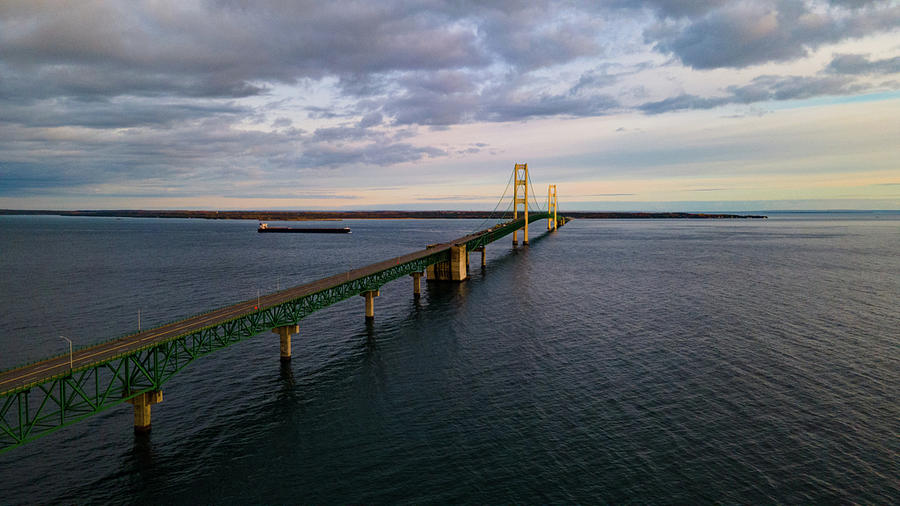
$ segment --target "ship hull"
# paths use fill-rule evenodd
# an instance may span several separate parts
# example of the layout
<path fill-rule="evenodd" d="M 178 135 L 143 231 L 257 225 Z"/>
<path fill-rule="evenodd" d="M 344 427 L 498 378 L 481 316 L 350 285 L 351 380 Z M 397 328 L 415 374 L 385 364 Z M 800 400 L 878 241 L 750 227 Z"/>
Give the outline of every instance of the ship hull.
<path fill-rule="evenodd" d="M 339 228 L 303 228 L 281 227 L 269 227 L 267 228 L 261 228 L 256 231 L 259 233 L 330 233 L 335 234 L 346 233 L 350 233 L 351 231 L 349 227 Z"/>

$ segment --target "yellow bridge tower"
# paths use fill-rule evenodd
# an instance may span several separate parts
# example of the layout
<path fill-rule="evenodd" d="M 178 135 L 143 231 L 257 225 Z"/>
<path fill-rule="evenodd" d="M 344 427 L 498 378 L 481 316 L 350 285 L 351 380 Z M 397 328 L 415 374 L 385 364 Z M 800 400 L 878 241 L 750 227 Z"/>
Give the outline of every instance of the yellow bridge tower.
<path fill-rule="evenodd" d="M 524 229 L 524 236 L 523 245 L 528 245 L 528 228 L 529 224 L 528 215 L 528 172 L 527 163 L 523 164 L 515 164 L 514 169 L 514 181 L 513 220 L 518 219 L 518 208 L 519 204 L 524 204 L 524 216 L 525 220 Z M 518 231 L 514 231 L 512 245 L 518 245 L 517 234 Z M 520 185 L 522 188 L 521 192 L 522 198 L 519 197 L 520 191 Z"/>
<path fill-rule="evenodd" d="M 557 227 L 557 188 L 555 184 L 548 186 L 548 214 L 552 213 L 552 216 L 548 220 L 548 230 L 555 230 Z"/>

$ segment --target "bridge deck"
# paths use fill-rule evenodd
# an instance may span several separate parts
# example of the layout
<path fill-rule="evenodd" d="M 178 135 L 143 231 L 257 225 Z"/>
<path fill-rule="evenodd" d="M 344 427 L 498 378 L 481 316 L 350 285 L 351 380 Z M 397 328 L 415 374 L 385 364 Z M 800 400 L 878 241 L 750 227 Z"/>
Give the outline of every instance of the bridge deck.
<path fill-rule="evenodd" d="M 510 232 L 516 222 L 511 222 L 462 237 L 456 240 L 328 277 L 302 285 L 261 296 L 257 302 L 255 298 L 108 342 L 80 349 L 73 353 L 71 370 L 76 371 L 107 362 L 117 357 L 233 320 L 355 280 L 362 279 L 395 266 L 412 262 L 448 250 L 454 244 L 482 245 Z M 0 396 L 70 373 L 70 362 L 68 354 L 27 365 L 0 373 Z M 542 219 L 535 215 L 530 221 Z"/>

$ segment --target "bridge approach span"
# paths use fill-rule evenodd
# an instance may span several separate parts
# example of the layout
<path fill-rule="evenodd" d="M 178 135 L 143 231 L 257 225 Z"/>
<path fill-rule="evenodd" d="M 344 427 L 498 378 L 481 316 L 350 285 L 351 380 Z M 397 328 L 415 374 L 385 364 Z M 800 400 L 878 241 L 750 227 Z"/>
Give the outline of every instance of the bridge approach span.
<path fill-rule="evenodd" d="M 269 294 L 134 334 L 0 373 L 0 453 L 124 402 L 134 403 L 137 429 L 139 404 L 145 410 L 149 429 L 149 404 L 161 400 L 161 385 L 195 359 L 268 330 L 289 328 L 313 312 L 356 295 L 367 295 L 367 306 L 380 287 L 393 280 L 410 275 L 418 275 L 430 266 L 451 260 L 451 249 L 463 247 L 466 254 L 524 227 L 526 218 L 510 221 L 452 241 L 308 283 Z M 528 215 L 527 222 L 556 218 L 545 212 Z"/>

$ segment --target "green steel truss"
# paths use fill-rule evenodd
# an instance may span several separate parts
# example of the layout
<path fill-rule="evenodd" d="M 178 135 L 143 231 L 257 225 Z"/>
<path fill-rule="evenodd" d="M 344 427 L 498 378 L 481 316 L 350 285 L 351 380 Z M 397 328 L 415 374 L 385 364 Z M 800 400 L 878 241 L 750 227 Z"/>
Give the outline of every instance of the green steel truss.
<path fill-rule="evenodd" d="M 196 359 L 279 326 L 293 325 L 314 312 L 367 291 L 377 290 L 386 283 L 425 269 L 429 265 L 450 260 L 449 249 L 434 254 L 386 268 L 378 272 L 344 282 L 311 294 L 241 316 L 160 342 L 99 362 L 77 368 L 66 374 L 43 379 L 28 386 L 0 394 L 0 454 L 127 401 L 146 392 L 161 389 L 163 384 Z M 464 238 L 468 252 L 481 247 L 522 227 L 525 219 L 519 219 Z M 532 213 L 528 222 L 549 218 L 548 213 Z"/>
<path fill-rule="evenodd" d="M 475 237 L 466 241 L 467 251 L 471 251 L 484 246 L 523 227 L 525 219 L 523 218 L 514 221 L 506 222 L 480 233 Z M 550 218 L 550 214 L 545 212 L 535 212 L 530 214 L 528 219 L 529 223 L 540 220 Z"/>

